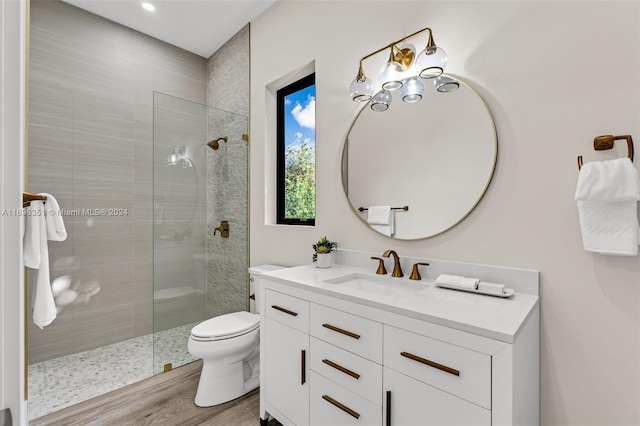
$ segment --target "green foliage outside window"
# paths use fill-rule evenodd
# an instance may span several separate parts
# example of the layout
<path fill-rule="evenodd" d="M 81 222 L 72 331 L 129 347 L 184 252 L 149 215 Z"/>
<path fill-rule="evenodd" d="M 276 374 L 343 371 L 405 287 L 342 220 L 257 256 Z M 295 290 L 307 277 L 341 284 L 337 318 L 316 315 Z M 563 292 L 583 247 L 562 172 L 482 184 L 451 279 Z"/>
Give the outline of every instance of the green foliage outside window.
<path fill-rule="evenodd" d="M 290 146 L 286 149 L 285 156 L 285 217 L 305 219 L 306 218 L 315 218 L 315 149 L 304 142 L 303 144 Z"/>

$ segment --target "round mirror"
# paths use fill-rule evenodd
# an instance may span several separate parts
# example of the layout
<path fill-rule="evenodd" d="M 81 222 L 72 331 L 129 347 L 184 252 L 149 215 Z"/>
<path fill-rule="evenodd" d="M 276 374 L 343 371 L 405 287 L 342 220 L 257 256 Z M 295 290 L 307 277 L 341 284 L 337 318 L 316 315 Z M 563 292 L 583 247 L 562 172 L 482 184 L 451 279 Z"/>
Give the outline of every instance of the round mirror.
<path fill-rule="evenodd" d="M 398 92 L 392 92 L 393 100 L 388 110 L 381 112 L 372 111 L 368 102 L 354 119 L 344 145 L 342 161 L 342 178 L 344 190 L 355 214 L 377 232 L 399 239 L 411 240 L 432 237 L 448 230 L 462 221 L 479 202 L 489 185 L 494 172 L 498 150 L 496 130 L 491 113 L 478 93 L 458 77 L 446 75 L 460 84 L 457 90 L 442 92 L 436 90 L 432 80 L 424 80 L 426 88 L 422 101 L 415 103 L 402 102 Z M 368 209 L 372 206 L 392 206 L 393 232 L 386 227 L 368 223 Z"/>

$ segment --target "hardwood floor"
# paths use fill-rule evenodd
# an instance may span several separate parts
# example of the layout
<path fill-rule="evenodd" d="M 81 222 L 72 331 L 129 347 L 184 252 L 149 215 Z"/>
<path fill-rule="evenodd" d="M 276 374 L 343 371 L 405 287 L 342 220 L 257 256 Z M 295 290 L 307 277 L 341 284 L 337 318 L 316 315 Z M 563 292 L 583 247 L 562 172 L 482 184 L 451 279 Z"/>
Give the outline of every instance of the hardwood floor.
<path fill-rule="evenodd" d="M 176 369 L 108 393 L 36 419 L 29 423 L 33 426 L 113 426 L 143 425 L 166 426 L 259 426 L 259 395 L 258 390 L 253 391 L 245 396 L 221 405 L 205 408 L 197 407 L 193 402 L 203 361 L 197 361 Z M 276 421 L 270 421 L 269 426 L 281 425 Z"/>

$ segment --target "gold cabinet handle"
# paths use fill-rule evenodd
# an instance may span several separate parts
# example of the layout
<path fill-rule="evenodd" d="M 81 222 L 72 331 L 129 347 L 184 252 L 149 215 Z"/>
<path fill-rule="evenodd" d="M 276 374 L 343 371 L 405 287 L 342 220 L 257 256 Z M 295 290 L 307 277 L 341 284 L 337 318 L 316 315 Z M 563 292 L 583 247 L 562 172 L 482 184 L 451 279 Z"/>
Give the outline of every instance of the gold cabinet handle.
<path fill-rule="evenodd" d="M 301 350 L 301 385 L 304 385 L 306 381 L 306 352 L 305 350 Z"/>
<path fill-rule="evenodd" d="M 360 375 L 359 374 L 352 371 L 333 362 L 327 359 L 323 359 L 322 362 L 336 369 L 341 372 L 350 376 L 356 379 L 359 379 Z"/>
<path fill-rule="evenodd" d="M 342 410 L 357 419 L 360 417 L 360 414 L 339 402 L 327 395 L 323 395 L 322 398 L 338 408 Z"/>
<path fill-rule="evenodd" d="M 406 352 L 401 352 L 401 356 L 405 357 L 418 362 L 440 370 L 456 376 L 460 376 L 460 371 L 443 365 L 426 359 L 410 353 Z"/>
<path fill-rule="evenodd" d="M 337 327 L 331 325 L 326 323 L 325 322 L 322 326 L 336 332 L 346 335 L 355 339 L 359 339 L 360 335 L 353 333 Z"/>
<path fill-rule="evenodd" d="M 295 312 L 279 306 L 277 305 L 271 305 L 272 308 L 290 315 L 295 317 L 296 316 L 299 314 Z"/>

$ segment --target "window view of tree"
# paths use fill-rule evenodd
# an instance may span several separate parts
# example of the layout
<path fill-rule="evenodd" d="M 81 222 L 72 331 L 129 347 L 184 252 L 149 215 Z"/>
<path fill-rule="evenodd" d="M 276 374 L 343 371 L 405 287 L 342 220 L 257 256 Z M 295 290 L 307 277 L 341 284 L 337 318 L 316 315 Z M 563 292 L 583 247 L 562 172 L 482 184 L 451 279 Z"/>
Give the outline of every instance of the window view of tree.
<path fill-rule="evenodd" d="M 279 109 L 278 123 L 279 127 L 279 181 L 278 223 L 313 224 L 315 217 L 315 78 L 313 74 L 283 89 L 278 93 Z"/>
<path fill-rule="evenodd" d="M 285 217 L 292 218 L 315 218 L 315 152 L 314 147 L 304 142 L 300 145 L 293 145 L 286 148 L 285 159 Z"/>

